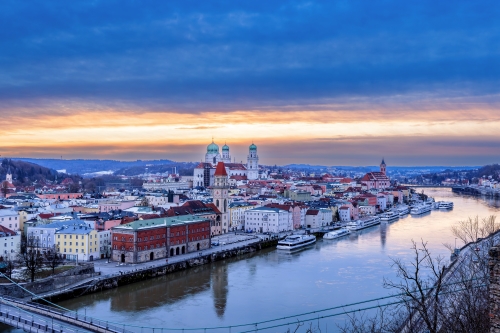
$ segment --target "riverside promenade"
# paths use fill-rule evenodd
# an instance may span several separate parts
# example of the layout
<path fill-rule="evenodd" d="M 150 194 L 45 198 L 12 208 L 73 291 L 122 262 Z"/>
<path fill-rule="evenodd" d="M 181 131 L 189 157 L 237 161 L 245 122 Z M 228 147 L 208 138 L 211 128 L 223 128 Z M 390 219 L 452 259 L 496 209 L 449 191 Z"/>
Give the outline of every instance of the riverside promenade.
<path fill-rule="evenodd" d="M 239 233 L 231 233 L 211 238 L 213 242 L 220 244 L 214 247 L 202 251 L 178 255 L 168 258 L 159 259 L 137 264 L 127 263 L 118 263 L 104 259 L 94 261 L 94 269 L 97 276 L 88 278 L 63 288 L 24 297 L 25 300 L 35 300 L 47 299 L 53 301 L 57 301 L 81 296 L 86 294 L 119 287 L 119 286 L 137 282 L 147 279 L 156 277 L 229 258 L 258 251 L 264 248 L 277 245 L 277 237 L 265 235 L 259 235 Z"/>

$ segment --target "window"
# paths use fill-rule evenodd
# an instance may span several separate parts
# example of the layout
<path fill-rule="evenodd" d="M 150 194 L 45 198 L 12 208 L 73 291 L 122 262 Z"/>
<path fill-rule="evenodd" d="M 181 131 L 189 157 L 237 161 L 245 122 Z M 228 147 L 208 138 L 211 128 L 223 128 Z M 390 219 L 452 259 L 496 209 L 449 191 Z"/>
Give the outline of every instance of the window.
<path fill-rule="evenodd" d="M 76 249 L 75 252 L 78 253 L 78 249 Z"/>

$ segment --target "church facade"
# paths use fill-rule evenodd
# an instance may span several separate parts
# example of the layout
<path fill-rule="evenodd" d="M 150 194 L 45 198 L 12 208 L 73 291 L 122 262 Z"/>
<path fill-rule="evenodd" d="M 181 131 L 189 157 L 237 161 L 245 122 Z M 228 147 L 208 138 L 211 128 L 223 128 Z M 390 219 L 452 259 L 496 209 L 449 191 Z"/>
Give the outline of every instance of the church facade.
<path fill-rule="evenodd" d="M 220 153 L 219 146 L 213 141 L 207 146 L 207 150 L 204 161 L 197 165 L 194 170 L 193 179 L 193 187 L 203 187 L 207 188 L 214 185 L 216 168 L 219 162 L 223 162 L 227 173 L 228 177 L 240 180 L 254 180 L 259 179 L 259 158 L 257 154 L 257 147 L 253 142 L 249 147 L 249 151 L 246 164 L 242 163 L 231 162 L 231 158 L 229 146 L 225 143 L 222 147 L 222 151 Z"/>

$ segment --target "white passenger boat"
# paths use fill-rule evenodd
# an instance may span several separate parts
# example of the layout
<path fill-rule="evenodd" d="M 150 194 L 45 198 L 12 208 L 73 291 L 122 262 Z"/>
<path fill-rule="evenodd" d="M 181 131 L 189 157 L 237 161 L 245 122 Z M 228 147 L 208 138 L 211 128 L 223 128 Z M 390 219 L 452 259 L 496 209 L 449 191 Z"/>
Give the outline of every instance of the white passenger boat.
<path fill-rule="evenodd" d="M 380 220 L 384 222 L 391 222 L 396 220 L 399 219 L 399 213 L 397 213 L 393 211 L 389 211 L 389 212 L 384 213 L 380 215 Z"/>
<path fill-rule="evenodd" d="M 293 250 L 301 248 L 315 243 L 316 241 L 316 236 L 312 235 L 290 235 L 285 238 L 285 239 L 278 242 L 277 249 L 282 250 Z"/>
<path fill-rule="evenodd" d="M 341 229 L 333 231 L 326 233 L 323 237 L 323 239 L 334 239 L 342 237 L 350 234 L 350 230 L 346 228 L 341 228 Z"/>
<path fill-rule="evenodd" d="M 403 216 L 409 214 L 410 210 L 408 206 L 406 205 L 401 205 L 396 208 L 396 209 L 399 214 L 399 216 Z"/>
<path fill-rule="evenodd" d="M 439 207 L 440 210 L 449 210 L 453 209 L 453 202 L 449 202 L 443 201 L 444 202 L 440 202 Z"/>
<path fill-rule="evenodd" d="M 361 218 L 361 219 L 347 223 L 346 228 L 352 231 L 353 230 L 360 230 L 375 225 L 380 224 L 380 218 L 375 216 L 371 216 L 369 217 Z"/>
<path fill-rule="evenodd" d="M 430 206 L 426 204 L 422 204 L 417 206 L 416 206 L 412 208 L 410 212 L 412 216 L 413 215 L 420 215 L 431 211 L 431 206 Z"/>

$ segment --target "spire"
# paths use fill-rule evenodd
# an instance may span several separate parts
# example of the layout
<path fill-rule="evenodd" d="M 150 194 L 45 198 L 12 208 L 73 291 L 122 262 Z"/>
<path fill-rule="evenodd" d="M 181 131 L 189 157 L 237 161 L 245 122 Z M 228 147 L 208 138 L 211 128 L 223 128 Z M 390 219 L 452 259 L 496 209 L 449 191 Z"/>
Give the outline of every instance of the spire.
<path fill-rule="evenodd" d="M 214 176 L 227 176 L 227 172 L 226 171 L 224 162 L 218 162 Z"/>

